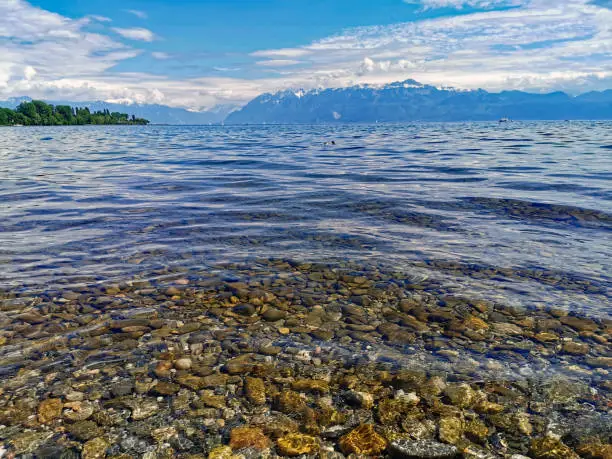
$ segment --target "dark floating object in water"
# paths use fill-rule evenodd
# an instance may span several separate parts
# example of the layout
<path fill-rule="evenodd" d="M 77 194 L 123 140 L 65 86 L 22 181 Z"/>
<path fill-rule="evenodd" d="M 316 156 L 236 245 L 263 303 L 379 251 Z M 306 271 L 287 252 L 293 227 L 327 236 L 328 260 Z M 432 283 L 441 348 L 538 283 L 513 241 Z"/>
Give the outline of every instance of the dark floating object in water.
<path fill-rule="evenodd" d="M 44 137 L 39 140 L 43 141 L 48 141 L 53 140 L 53 137 Z"/>
<path fill-rule="evenodd" d="M 335 140 L 330 140 L 332 141 L 328 141 L 324 142 L 324 146 L 329 146 L 336 145 L 336 144 Z"/>
<path fill-rule="evenodd" d="M 499 120 L 499 123 L 506 123 L 512 121 L 509 118 L 505 117 L 504 117 Z"/>

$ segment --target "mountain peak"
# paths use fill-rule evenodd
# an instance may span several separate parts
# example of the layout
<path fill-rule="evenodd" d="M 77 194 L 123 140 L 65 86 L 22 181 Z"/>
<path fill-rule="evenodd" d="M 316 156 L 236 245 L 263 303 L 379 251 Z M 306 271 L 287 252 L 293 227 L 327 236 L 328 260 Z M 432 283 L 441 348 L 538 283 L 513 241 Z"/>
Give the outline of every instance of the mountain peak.
<path fill-rule="evenodd" d="M 362 84 L 349 87 L 320 90 L 287 90 L 261 96 L 227 117 L 226 123 L 310 124 L 315 123 L 445 121 L 496 121 L 507 116 L 515 120 L 574 119 L 612 119 L 612 106 L 606 102 L 610 97 L 605 93 L 590 94 L 583 97 L 573 98 L 564 93 L 535 94 L 521 91 L 507 91 L 499 93 L 491 93 L 483 89 L 467 90 L 448 87 L 439 87 L 423 84 L 413 79 L 379 85 Z"/>

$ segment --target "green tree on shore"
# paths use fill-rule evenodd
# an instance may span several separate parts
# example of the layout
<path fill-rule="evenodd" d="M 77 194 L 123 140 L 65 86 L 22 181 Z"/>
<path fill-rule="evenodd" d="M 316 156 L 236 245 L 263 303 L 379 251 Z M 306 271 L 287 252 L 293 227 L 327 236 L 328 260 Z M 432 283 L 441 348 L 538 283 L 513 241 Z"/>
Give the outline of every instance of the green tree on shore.
<path fill-rule="evenodd" d="M 0 108 L 0 125 L 21 125 L 32 126 L 45 125 L 49 126 L 54 125 L 144 125 L 149 124 L 148 120 L 122 113 L 115 112 L 111 113 L 106 109 L 102 111 L 90 112 L 89 108 L 73 108 L 69 106 L 63 105 L 54 106 L 41 101 L 22 102 L 15 110 L 4 108 Z"/>

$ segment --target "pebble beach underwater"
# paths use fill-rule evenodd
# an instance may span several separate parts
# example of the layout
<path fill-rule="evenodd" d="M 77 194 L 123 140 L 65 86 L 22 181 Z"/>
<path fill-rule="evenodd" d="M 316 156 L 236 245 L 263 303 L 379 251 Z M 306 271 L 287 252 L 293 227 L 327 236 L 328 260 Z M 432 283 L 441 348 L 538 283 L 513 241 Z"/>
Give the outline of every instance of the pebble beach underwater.
<path fill-rule="evenodd" d="M 107 126 L 0 128 L 0 458 L 223 459 L 291 457 L 322 458 L 612 459 L 612 122 L 515 122 L 511 123 L 448 123 L 304 126 Z"/>

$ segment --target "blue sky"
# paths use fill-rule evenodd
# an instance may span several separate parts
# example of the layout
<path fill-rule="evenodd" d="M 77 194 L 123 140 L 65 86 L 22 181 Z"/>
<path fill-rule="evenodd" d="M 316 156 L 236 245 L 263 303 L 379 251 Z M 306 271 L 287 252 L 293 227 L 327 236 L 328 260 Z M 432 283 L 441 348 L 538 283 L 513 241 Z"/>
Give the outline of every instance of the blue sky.
<path fill-rule="evenodd" d="M 136 58 L 124 61 L 115 67 L 114 71 L 144 71 L 173 76 L 190 77 L 219 74 L 220 69 L 241 69 L 241 75 L 253 78 L 265 76 L 268 71 L 247 65 L 257 61 L 249 54 L 259 50 L 300 46 L 354 27 L 397 23 L 457 13 L 449 8 L 423 10 L 418 4 L 408 4 L 400 0 L 336 0 L 186 0 L 176 1 L 164 0 L 140 1 L 95 0 L 84 2 L 65 0 L 37 0 L 29 3 L 74 19 L 94 14 L 112 19 L 113 26 L 122 28 L 145 27 L 155 33 L 157 39 L 139 44 L 139 48 L 155 53 L 167 53 L 172 59 L 151 59 L 150 54 L 144 53 Z"/>
<path fill-rule="evenodd" d="M 219 104 L 241 104 L 260 93 L 289 88 L 338 87 L 356 84 L 380 84 L 411 78 L 430 84 L 468 89 L 481 87 L 489 90 L 520 89 L 539 91 L 564 90 L 575 93 L 612 87 L 612 6 L 609 0 L 181 0 L 30 0 L 1 0 L 0 15 L 0 98 L 24 95 L 49 99 L 87 100 L 96 99 L 130 102 L 154 102 L 200 110 Z"/>

